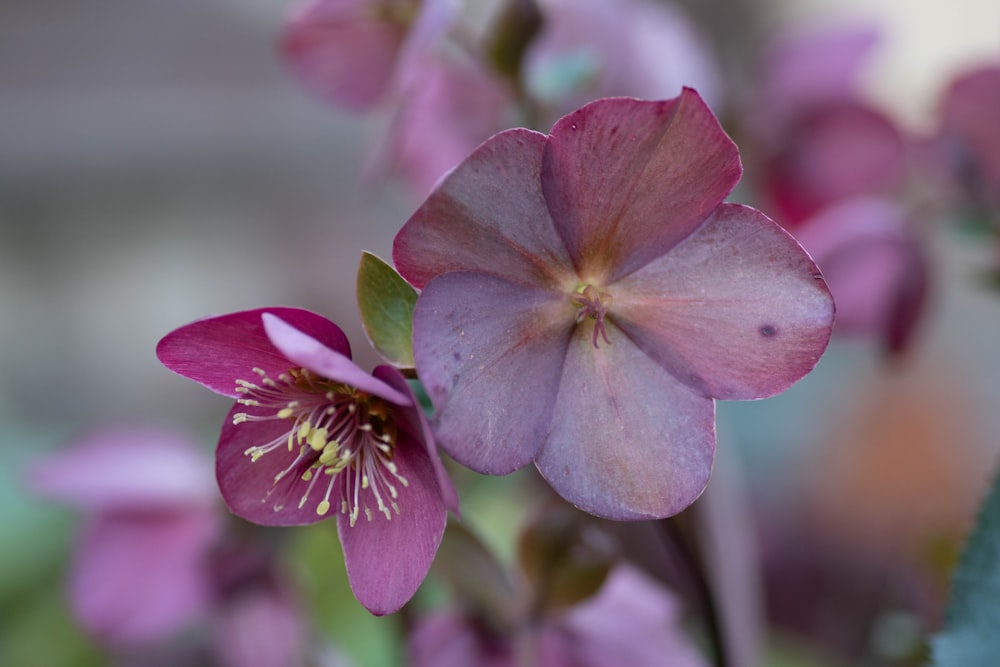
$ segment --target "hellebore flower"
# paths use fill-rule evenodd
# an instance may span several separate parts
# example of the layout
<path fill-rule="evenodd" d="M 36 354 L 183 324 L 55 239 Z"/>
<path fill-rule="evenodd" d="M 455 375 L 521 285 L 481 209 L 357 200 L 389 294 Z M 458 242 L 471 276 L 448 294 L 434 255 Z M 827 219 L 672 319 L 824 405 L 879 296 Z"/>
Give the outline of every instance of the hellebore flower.
<path fill-rule="evenodd" d="M 447 508 L 457 508 L 455 492 L 438 457 L 427 423 L 404 377 L 394 368 L 379 365 L 370 376 L 352 363 L 347 339 L 337 326 L 313 312 L 291 308 L 270 308 L 244 311 L 197 321 L 169 333 L 158 343 L 157 357 L 170 369 L 236 401 L 222 430 L 216 452 L 216 477 L 227 506 L 240 517 L 264 525 L 299 525 L 315 522 L 335 513 L 352 590 L 365 608 L 378 615 L 396 611 L 414 594 L 426 575 L 444 531 Z"/>
<path fill-rule="evenodd" d="M 633 567 L 620 564 L 611 572 L 598 593 L 591 598 L 525 631 L 533 633 L 530 654 L 536 664 L 548 667 L 616 667 L 620 665 L 651 667 L 667 664 L 677 667 L 702 667 L 707 664 L 692 641 L 681 628 L 681 607 L 675 595 Z M 442 613 L 422 619 L 409 639 L 408 649 L 411 667 L 457 667 L 471 665 L 483 665 L 491 667 L 513 667 L 522 663 L 524 648 L 519 656 L 516 639 L 491 632 L 488 627 L 456 613 Z"/>
<path fill-rule="evenodd" d="M 131 646 L 163 640 L 184 628 L 209 609 L 212 602 L 212 585 L 206 556 L 221 534 L 220 508 L 207 464 L 188 440 L 170 433 L 140 427 L 111 427 L 94 431 L 64 450 L 40 461 L 30 473 L 29 483 L 36 494 L 82 509 L 86 518 L 72 562 L 68 582 L 70 607 L 81 626 L 98 639 L 113 646 Z"/>
<path fill-rule="evenodd" d="M 460 462 L 480 472 L 503 475 L 532 462 L 560 495 L 587 512 L 614 519 L 641 519 L 674 515 L 696 499 L 707 483 L 715 451 L 714 399 L 756 399 L 782 392 L 813 368 L 829 341 L 834 303 L 816 265 L 786 232 L 754 208 L 721 203 L 742 175 L 738 151 L 696 92 L 687 88 L 678 98 L 656 103 L 623 98 L 599 100 L 559 120 L 548 135 L 518 128 L 495 135 L 445 177 L 394 239 L 394 261 L 402 276 L 422 290 L 414 311 L 413 339 L 415 366 L 436 410 L 435 432 L 441 445 Z"/>
<path fill-rule="evenodd" d="M 942 127 L 941 138 L 951 149 L 956 180 L 964 186 L 971 194 L 983 197 L 985 204 L 1000 208 L 1000 129 L 997 124 L 997 119 L 1000 115 L 1000 64 L 980 67 L 964 73 L 952 81 L 941 102 Z"/>

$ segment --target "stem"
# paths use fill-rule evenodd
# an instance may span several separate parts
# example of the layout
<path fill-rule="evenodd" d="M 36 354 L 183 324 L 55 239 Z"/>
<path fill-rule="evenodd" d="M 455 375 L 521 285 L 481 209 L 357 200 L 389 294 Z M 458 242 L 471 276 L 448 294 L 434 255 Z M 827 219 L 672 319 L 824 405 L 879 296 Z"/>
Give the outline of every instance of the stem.
<path fill-rule="evenodd" d="M 682 514 L 657 522 L 668 545 L 673 544 L 681 566 L 687 572 L 693 594 L 704 618 L 709 640 L 714 649 L 713 658 L 716 667 L 728 667 L 731 663 L 723 633 L 721 617 L 710 584 L 701 549 L 698 544 L 692 512 L 689 510 Z"/>

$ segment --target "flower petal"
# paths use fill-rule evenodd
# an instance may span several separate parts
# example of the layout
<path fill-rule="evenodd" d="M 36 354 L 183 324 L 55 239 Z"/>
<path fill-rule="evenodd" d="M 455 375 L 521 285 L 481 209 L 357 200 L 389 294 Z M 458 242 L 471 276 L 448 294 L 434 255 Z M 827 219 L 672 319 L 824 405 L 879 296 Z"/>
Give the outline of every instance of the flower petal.
<path fill-rule="evenodd" d="M 307 467 L 302 466 L 290 471 L 276 484 L 275 477 L 290 466 L 298 456 L 299 450 L 297 446 L 291 451 L 284 447 L 279 447 L 254 461 L 244 453 L 250 447 L 263 445 L 286 434 L 292 425 L 289 420 L 248 421 L 233 425 L 233 415 L 243 412 L 251 414 L 259 413 L 260 409 L 234 404 L 223 425 L 216 451 L 216 479 L 224 500 L 231 511 L 242 519 L 263 525 L 301 525 L 314 523 L 327 517 L 316 514 L 316 507 L 326 488 L 326 482 L 312 490 L 309 501 L 298 506 L 309 485 L 300 478 Z"/>
<path fill-rule="evenodd" d="M 535 461 L 540 472 L 560 495 L 584 511 L 603 517 L 620 520 L 660 518 L 676 514 L 696 500 L 708 482 L 715 451 L 714 401 L 694 393 L 635 346 L 613 323 L 608 328 L 609 343 L 595 349 L 588 328 L 578 327 L 568 350 L 549 435 Z"/>
<path fill-rule="evenodd" d="M 412 404 L 410 398 L 364 371 L 353 362 L 349 356 L 329 348 L 320 341 L 283 320 L 277 315 L 268 312 L 262 314 L 263 325 L 269 340 L 285 357 L 296 365 L 301 366 L 327 379 L 346 384 L 396 404 L 404 406 Z"/>
<path fill-rule="evenodd" d="M 208 460 L 188 439 L 176 434 L 147 427 L 117 426 L 95 430 L 65 449 L 54 452 L 37 463 L 31 471 L 29 484 L 35 493 L 91 511 L 108 510 L 142 510 L 185 507 L 193 505 L 212 506 L 218 497 Z"/>
<path fill-rule="evenodd" d="M 835 312 L 831 295 L 814 263 L 791 236 L 757 210 L 739 205 L 723 205 L 692 235 L 667 254 L 607 289 L 614 293 L 613 320 L 639 347 L 677 378 L 705 396 L 731 400 L 764 398 L 785 390 L 814 367 L 828 342 Z"/>
<path fill-rule="evenodd" d="M 693 231 L 730 192 L 740 178 L 741 168 L 737 149 L 697 93 L 688 88 L 679 97 L 659 103 L 623 98 L 600 99 L 559 120 L 553 129 L 541 163 L 542 190 L 555 225 L 568 248 L 581 277 L 608 283 L 635 270 L 667 251 Z"/>
<path fill-rule="evenodd" d="M 338 514 L 338 532 L 344 552 L 346 568 L 352 590 L 359 601 L 374 615 L 383 615 L 397 611 L 412 597 L 425 578 L 444 533 L 447 513 L 438 485 L 435 471 L 424 447 L 401 432 L 394 459 L 399 474 L 407 480 L 407 486 L 397 485 L 399 497 L 395 500 L 401 511 L 388 520 L 373 507 L 371 520 L 366 520 L 364 512 L 352 528 L 348 514 Z"/>
<path fill-rule="evenodd" d="M 450 271 L 475 270 L 500 276 L 512 281 L 542 285 L 560 284 L 569 278 L 572 265 L 563 243 L 553 228 L 540 188 L 539 173 L 546 136 L 526 129 L 512 129 L 496 135 L 484 143 L 447 175 L 398 233 L 394 242 L 393 259 L 399 273 L 420 289 L 434 276 Z"/>
<path fill-rule="evenodd" d="M 409 397 L 411 405 L 407 407 L 400 407 L 394 414 L 397 425 L 407 431 L 415 441 L 423 445 L 433 468 L 443 502 L 446 507 L 457 514 L 459 510 L 457 492 L 441 460 L 433 433 L 419 402 L 403 375 L 396 369 L 387 365 L 381 365 L 374 368 L 373 375 Z"/>
<path fill-rule="evenodd" d="M 207 608 L 212 592 L 204 562 L 208 549 L 218 533 L 218 517 L 214 512 L 194 511 L 102 514 L 85 527 L 70 574 L 69 593 L 74 613 L 85 628 L 104 641 L 115 644 L 134 644 L 164 640 L 190 623 Z"/>
<path fill-rule="evenodd" d="M 319 315 L 302 309 L 282 307 L 271 307 L 243 311 L 199 320 L 181 327 L 169 333 L 159 341 L 156 351 L 158 359 L 172 371 L 197 382 L 220 394 L 234 398 L 240 396 L 236 390 L 236 380 L 257 378 L 252 368 L 259 367 L 273 378 L 289 370 L 289 360 L 268 340 L 260 316 L 266 312 L 278 317 L 332 349 L 344 355 L 350 356 L 350 347 L 346 337 L 336 325 Z"/>
<path fill-rule="evenodd" d="M 506 474 L 529 463 L 546 435 L 566 346 L 576 310 L 567 296 L 475 272 L 454 272 L 432 279 L 418 299 L 414 315 L 414 356 L 418 372 L 436 409 L 435 432 L 442 447 L 457 460 L 476 471 L 492 474 Z"/>

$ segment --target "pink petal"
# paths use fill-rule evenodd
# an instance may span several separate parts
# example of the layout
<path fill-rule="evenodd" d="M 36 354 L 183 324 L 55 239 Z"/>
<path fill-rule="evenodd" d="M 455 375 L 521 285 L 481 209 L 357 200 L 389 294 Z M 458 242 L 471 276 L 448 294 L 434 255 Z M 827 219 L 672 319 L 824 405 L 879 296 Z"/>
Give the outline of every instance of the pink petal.
<path fill-rule="evenodd" d="M 489 139 L 445 177 L 424 203 L 407 222 L 395 238 L 393 256 L 396 267 L 408 281 L 420 289 L 434 276 L 450 271 L 473 270 L 494 274 L 512 281 L 548 285 L 559 285 L 573 278 L 569 272 L 572 266 L 563 243 L 554 230 L 540 190 L 539 172 L 545 136 L 522 128 L 503 132 Z"/>
<path fill-rule="evenodd" d="M 291 363 L 270 341 L 265 333 L 261 317 L 263 313 L 270 313 L 343 355 L 350 356 L 350 348 L 346 337 L 337 326 L 317 314 L 297 308 L 272 307 L 255 309 L 202 319 L 181 327 L 169 333 L 159 341 L 156 351 L 158 359 L 169 369 L 226 396 L 237 397 L 236 380 L 250 380 L 258 378 L 252 368 L 259 367 L 273 378 L 290 369 Z"/>
<path fill-rule="evenodd" d="M 686 508 L 700 495 L 708 481 L 715 450 L 714 401 L 695 394 L 647 356 L 625 335 L 612 324 L 608 329 L 609 344 L 594 348 L 588 327 L 577 327 L 564 364 L 549 435 L 536 459 L 537 468 L 561 496 L 588 513 L 617 520 L 648 519 L 670 516 Z M 555 384 L 530 384 L 536 387 L 551 387 Z"/>
<path fill-rule="evenodd" d="M 1000 132 L 997 127 L 997 119 L 1000 114 L 1000 66 L 992 65 L 980 67 L 964 73 L 952 82 L 942 101 L 943 130 L 946 136 L 959 139 L 962 149 L 975 164 L 986 187 L 1000 192 Z"/>
<path fill-rule="evenodd" d="M 741 176 L 741 168 L 737 149 L 697 93 L 687 88 L 680 97 L 660 103 L 621 98 L 599 100 L 561 119 L 554 127 L 544 153 L 541 172 L 542 190 L 555 225 L 568 248 L 580 276 L 589 281 L 605 284 L 630 273 L 667 251 L 692 232 L 729 193 Z"/>
<path fill-rule="evenodd" d="M 498 277 L 472 272 L 455 272 L 440 276 L 429 283 L 417 301 L 414 316 L 414 356 L 418 373 L 436 409 L 435 429 L 440 445 L 458 461 L 475 470 L 490 474 L 506 474 L 529 463 L 545 438 L 570 331 L 576 310 L 568 296 L 513 283 Z"/>
<path fill-rule="evenodd" d="M 477 625 L 459 613 L 443 612 L 421 618 L 407 640 L 407 665 L 414 667 L 514 667 L 514 657 L 508 642 L 487 636 Z M 545 661 L 545 667 L 558 667 Z"/>
<path fill-rule="evenodd" d="M 409 397 L 412 405 L 396 409 L 395 416 L 397 426 L 408 432 L 414 441 L 423 445 L 433 468 L 443 502 L 446 507 L 457 514 L 459 511 L 457 491 L 441 460 L 433 433 L 421 406 L 412 389 L 399 371 L 389 365 L 380 365 L 374 369 L 373 375 Z"/>
<path fill-rule="evenodd" d="M 214 651 L 222 667 L 266 667 L 304 665 L 305 625 L 300 614 L 287 597 L 273 586 L 258 585 L 237 594 L 216 613 L 213 634 Z"/>
<path fill-rule="evenodd" d="M 147 427 L 118 426 L 95 430 L 69 446 L 42 459 L 31 470 L 29 483 L 34 491 L 44 496 L 92 511 L 111 510 L 141 510 L 175 508 L 194 505 L 212 506 L 218 497 L 211 471 L 210 459 L 196 448 L 190 440 L 176 434 Z"/>
<path fill-rule="evenodd" d="M 211 589 L 205 565 L 208 550 L 218 532 L 218 517 L 215 513 L 199 510 L 155 513 L 121 513 L 101 515 L 85 528 L 71 570 L 69 588 L 73 610 L 83 627 L 104 641 L 115 644 L 134 644 L 164 640 L 190 623 L 205 611 L 210 601 Z"/>
<path fill-rule="evenodd" d="M 267 312 L 262 314 L 264 328 L 271 343 L 294 365 L 304 367 L 322 377 L 351 386 L 399 405 L 412 405 L 409 397 L 370 375 L 358 367 L 349 356 L 335 350 L 272 313 Z"/>
<path fill-rule="evenodd" d="M 404 24 L 380 16 L 379 3 L 368 0 L 314 0 L 299 8 L 286 25 L 281 39 L 280 50 L 285 61 L 300 81 L 314 93 L 334 103 L 359 111 L 369 109 L 378 102 L 391 80 L 406 32 Z"/>
<path fill-rule="evenodd" d="M 758 211 L 744 206 L 723 205 L 696 232 L 666 255 L 607 289 L 614 295 L 613 320 L 630 339 L 677 378 L 704 396 L 732 400 L 763 398 L 785 390 L 813 368 L 828 343 L 834 314 L 833 300 L 815 265 L 792 237 Z"/>
<path fill-rule="evenodd" d="M 310 499 L 300 509 L 299 504 L 307 486 L 300 478 L 305 469 L 304 465 L 291 471 L 276 484 L 274 478 L 294 462 L 298 454 L 298 446 L 291 451 L 282 446 L 254 461 L 244 453 L 250 447 L 263 445 L 287 433 L 292 426 L 289 420 L 248 421 L 234 426 L 233 415 L 243 412 L 254 414 L 260 411 L 236 403 L 227 416 L 222 428 L 216 453 L 216 476 L 219 488 L 228 507 L 237 516 L 257 524 L 285 526 L 311 524 L 327 517 L 316 514 L 316 507 L 326 488 L 325 482 L 313 489 Z"/>
<path fill-rule="evenodd" d="M 399 513 L 387 519 L 373 506 L 371 520 L 366 520 L 364 510 L 352 528 L 347 514 L 338 514 L 338 533 L 343 547 L 346 566 L 351 588 L 360 603 L 376 616 L 396 612 L 413 596 L 425 578 L 444 534 L 447 512 L 438 485 L 435 471 L 428 458 L 427 451 L 418 443 L 401 433 L 394 459 L 400 475 L 408 481 L 407 486 L 397 485 Z"/>

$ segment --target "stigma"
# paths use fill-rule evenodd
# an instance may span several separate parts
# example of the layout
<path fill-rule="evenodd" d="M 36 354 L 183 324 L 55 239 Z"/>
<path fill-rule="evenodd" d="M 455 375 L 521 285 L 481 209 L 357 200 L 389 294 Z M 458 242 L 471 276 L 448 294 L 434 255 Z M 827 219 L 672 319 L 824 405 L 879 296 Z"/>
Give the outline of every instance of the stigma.
<path fill-rule="evenodd" d="M 267 501 L 281 483 L 301 492 L 298 509 L 314 503 L 317 515 L 326 516 L 333 508 L 348 516 L 350 525 L 354 526 L 362 514 L 370 522 L 378 512 L 387 520 L 400 513 L 399 492 L 409 484 L 393 460 L 398 436 L 390 406 L 383 400 L 350 386 L 323 378 L 304 368 L 291 369 L 272 379 L 263 369 L 253 368 L 257 381 L 237 380 L 238 403 L 253 410 L 234 414 L 233 425 L 263 421 L 287 422 L 288 429 L 266 443 L 247 448 L 244 453 L 254 464 L 265 456 L 284 458 L 288 464 L 275 475 L 271 489 L 262 501 Z M 275 503 L 274 510 L 281 511 L 285 505 Z"/>
<path fill-rule="evenodd" d="M 598 341 L 599 336 L 606 344 L 610 344 L 604 319 L 612 302 L 612 295 L 595 287 L 591 283 L 586 285 L 574 292 L 571 298 L 574 304 L 579 308 L 575 320 L 577 324 L 589 317 L 595 320 L 592 337 L 592 343 L 595 348 L 599 348 Z"/>

